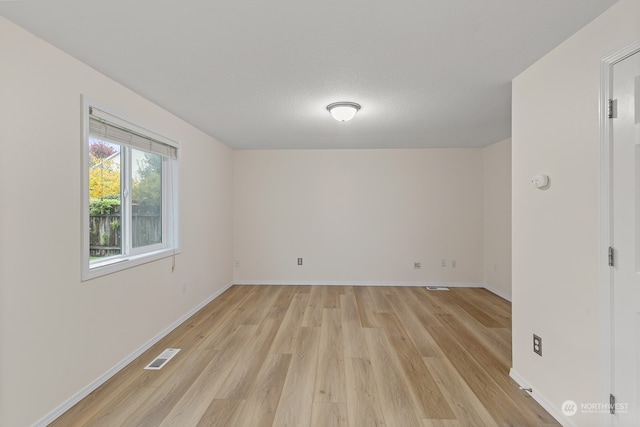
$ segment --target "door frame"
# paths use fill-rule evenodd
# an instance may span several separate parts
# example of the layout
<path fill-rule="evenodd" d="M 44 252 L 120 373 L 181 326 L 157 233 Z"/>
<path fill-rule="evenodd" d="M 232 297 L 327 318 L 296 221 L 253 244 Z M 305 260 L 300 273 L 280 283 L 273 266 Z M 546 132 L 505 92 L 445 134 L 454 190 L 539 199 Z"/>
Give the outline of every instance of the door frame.
<path fill-rule="evenodd" d="M 609 394 L 613 393 L 615 376 L 613 330 L 614 326 L 613 293 L 613 271 L 608 265 L 608 249 L 612 244 L 612 223 L 613 215 L 612 180 L 613 169 L 612 164 L 613 134 L 611 121 L 608 117 L 609 100 L 612 96 L 613 90 L 613 69 L 614 65 L 640 51 L 640 39 L 602 59 L 600 65 L 600 95 L 599 106 L 600 128 L 600 238 L 599 298 L 601 303 L 601 344 L 601 379 L 603 386 L 601 402 L 609 402 Z M 607 414 L 603 414 L 601 422 L 602 426 L 612 426 L 614 419 Z"/>

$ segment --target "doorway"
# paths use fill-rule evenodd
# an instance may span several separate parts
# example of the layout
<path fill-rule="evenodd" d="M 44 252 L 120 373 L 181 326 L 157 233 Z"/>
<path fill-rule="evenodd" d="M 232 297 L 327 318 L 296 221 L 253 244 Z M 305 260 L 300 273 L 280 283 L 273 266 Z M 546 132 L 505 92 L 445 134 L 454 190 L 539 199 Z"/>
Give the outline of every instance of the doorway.
<path fill-rule="evenodd" d="M 620 55 L 617 60 L 610 62 L 610 98 L 605 102 L 607 119 L 609 167 L 608 175 L 609 205 L 609 246 L 607 255 L 609 267 L 608 275 L 611 299 L 611 390 L 610 403 L 614 426 L 640 426 L 640 48 Z"/>

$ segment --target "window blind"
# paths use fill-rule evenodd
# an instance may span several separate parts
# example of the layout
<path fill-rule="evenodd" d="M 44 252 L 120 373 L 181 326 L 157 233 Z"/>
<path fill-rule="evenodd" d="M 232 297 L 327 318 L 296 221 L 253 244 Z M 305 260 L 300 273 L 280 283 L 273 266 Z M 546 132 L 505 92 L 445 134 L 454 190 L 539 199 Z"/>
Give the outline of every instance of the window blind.
<path fill-rule="evenodd" d="M 133 125 L 129 126 L 122 120 L 109 115 L 91 106 L 89 113 L 89 135 L 98 139 L 104 139 L 115 143 L 122 144 L 144 151 L 156 154 L 173 159 L 177 159 L 177 147 L 161 141 L 136 130 L 130 129 L 138 127 Z"/>

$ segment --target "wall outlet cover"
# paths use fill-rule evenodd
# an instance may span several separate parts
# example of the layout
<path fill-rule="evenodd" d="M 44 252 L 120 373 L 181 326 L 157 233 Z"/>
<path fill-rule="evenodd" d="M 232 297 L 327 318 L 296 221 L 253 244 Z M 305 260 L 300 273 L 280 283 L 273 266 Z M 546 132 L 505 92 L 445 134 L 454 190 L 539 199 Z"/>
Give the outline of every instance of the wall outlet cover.
<path fill-rule="evenodd" d="M 533 334 L 533 351 L 540 356 L 542 356 L 542 338 L 538 336 L 535 334 Z"/>

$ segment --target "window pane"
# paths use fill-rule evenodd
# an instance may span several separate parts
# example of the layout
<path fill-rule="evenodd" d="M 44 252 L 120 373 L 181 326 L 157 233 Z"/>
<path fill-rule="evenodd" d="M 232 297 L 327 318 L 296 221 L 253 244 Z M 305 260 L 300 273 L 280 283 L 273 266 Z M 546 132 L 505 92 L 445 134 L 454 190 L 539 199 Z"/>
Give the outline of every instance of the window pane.
<path fill-rule="evenodd" d="M 163 160 L 162 156 L 138 150 L 132 148 L 132 212 L 132 247 L 135 248 L 162 243 L 162 166 Z"/>
<path fill-rule="evenodd" d="M 122 254 L 121 217 L 121 146 L 94 138 L 89 138 L 89 221 L 90 235 L 89 240 L 90 262 L 100 261 L 109 257 Z"/>

